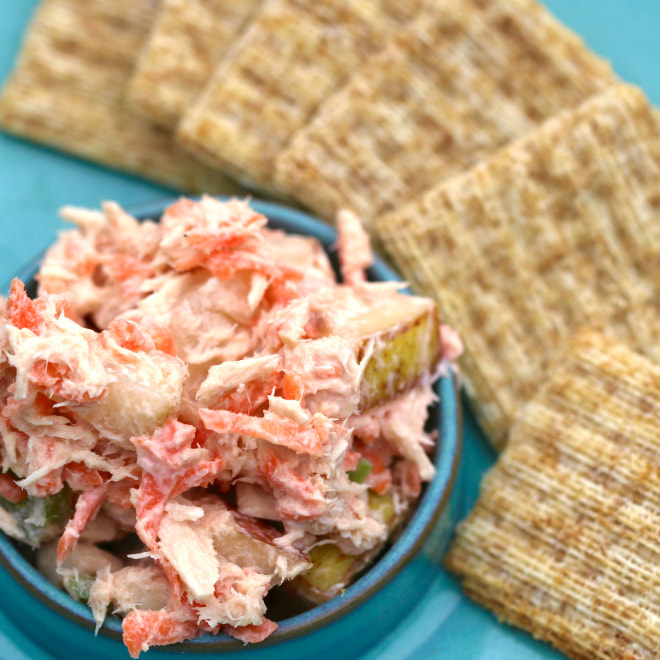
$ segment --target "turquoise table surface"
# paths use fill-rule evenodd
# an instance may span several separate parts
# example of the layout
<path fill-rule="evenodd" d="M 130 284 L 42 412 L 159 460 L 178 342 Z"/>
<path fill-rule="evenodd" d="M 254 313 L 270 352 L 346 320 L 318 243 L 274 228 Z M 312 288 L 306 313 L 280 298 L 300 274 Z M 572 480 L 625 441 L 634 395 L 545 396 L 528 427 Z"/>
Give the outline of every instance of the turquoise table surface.
<path fill-rule="evenodd" d="M 126 206 L 176 193 L 170 190 L 0 134 L 0 283 L 4 289 L 12 275 L 49 244 L 64 225 L 57 216 L 57 209 L 64 204 L 97 207 L 102 200 L 113 199 Z M 392 632 L 364 656 L 364 660 L 399 660 L 405 658 L 420 658 L 462 660 L 549 660 L 563 657 L 546 645 L 535 641 L 526 634 L 498 624 L 494 616 L 465 599 L 456 583 L 440 566 L 431 546 L 427 547 L 408 570 L 418 571 L 428 583 L 426 594 Z M 621 78 L 641 86 L 653 102 L 660 105 L 660 0 L 546 0 L 546 4 L 557 17 L 580 34 L 593 50 L 610 60 Z M 481 476 L 494 460 L 494 455 L 467 409 L 464 421 L 464 453 L 456 503 L 460 515 L 464 515 L 475 501 Z M 7 77 L 19 48 L 22 33 L 36 4 L 36 0 L 0 0 L 0 83 Z M 56 656 L 46 641 L 37 636 L 28 638 L 23 631 L 15 629 L 4 608 L 11 605 L 0 600 L 0 660 L 47 660 Z"/>

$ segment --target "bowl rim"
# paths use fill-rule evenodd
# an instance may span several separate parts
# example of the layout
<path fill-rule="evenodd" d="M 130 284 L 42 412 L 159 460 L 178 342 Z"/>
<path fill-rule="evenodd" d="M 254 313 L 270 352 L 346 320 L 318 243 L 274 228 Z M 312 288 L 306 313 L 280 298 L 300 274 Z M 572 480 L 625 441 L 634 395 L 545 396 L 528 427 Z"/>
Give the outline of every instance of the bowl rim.
<path fill-rule="evenodd" d="M 348 614 L 364 603 L 393 579 L 420 550 L 445 511 L 456 480 L 462 449 L 462 409 L 460 401 L 458 380 L 450 368 L 436 381 L 436 393 L 439 398 L 439 435 L 434 452 L 436 475 L 426 486 L 414 512 L 401 533 L 375 564 L 337 596 L 298 615 L 279 621 L 277 630 L 262 643 L 247 646 L 227 635 L 204 635 L 185 642 L 159 647 L 159 651 L 179 653 L 184 650 L 191 653 L 228 652 L 241 649 L 262 648 L 304 636 L 327 626 Z M 95 624 L 88 606 L 75 600 L 44 577 L 19 551 L 8 537 L 0 533 L 0 564 L 27 592 L 57 613 L 89 630 L 94 629 Z M 336 230 L 330 225 L 302 211 L 274 202 L 248 197 L 251 207 L 266 216 L 271 224 L 288 232 L 315 236 L 330 253 L 336 241 Z M 126 207 L 126 211 L 140 220 L 159 218 L 168 206 L 182 197 L 177 196 L 160 198 Z M 369 275 L 375 279 L 401 281 L 401 277 L 376 255 Z M 105 637 L 121 640 L 121 620 L 109 617 L 98 632 Z M 33 278 L 43 255 L 39 255 L 17 275 L 25 282 Z M 223 201 L 233 197 L 216 196 Z"/>

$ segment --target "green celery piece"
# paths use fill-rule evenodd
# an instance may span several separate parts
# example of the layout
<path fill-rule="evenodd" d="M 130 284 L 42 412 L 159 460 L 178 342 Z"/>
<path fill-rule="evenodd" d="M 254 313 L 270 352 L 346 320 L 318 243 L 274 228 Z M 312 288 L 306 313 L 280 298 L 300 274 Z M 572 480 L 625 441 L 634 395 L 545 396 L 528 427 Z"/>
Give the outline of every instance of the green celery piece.
<path fill-rule="evenodd" d="M 354 470 L 347 472 L 349 479 L 354 482 L 359 484 L 363 483 L 370 473 L 372 469 L 372 463 L 367 459 L 361 456 L 356 467 Z"/>
<path fill-rule="evenodd" d="M 72 575 L 64 578 L 63 583 L 64 588 L 74 599 L 85 603 L 89 600 L 90 590 L 95 578 L 85 575 L 80 575 L 76 576 Z"/>
<path fill-rule="evenodd" d="M 61 533 L 73 512 L 72 490 L 66 484 L 63 489 L 55 494 L 42 498 L 30 496 L 18 503 L 13 503 L 0 496 L 0 505 L 12 515 L 25 535 L 26 542 L 33 546 L 38 547 L 41 542 L 53 539 Z"/>

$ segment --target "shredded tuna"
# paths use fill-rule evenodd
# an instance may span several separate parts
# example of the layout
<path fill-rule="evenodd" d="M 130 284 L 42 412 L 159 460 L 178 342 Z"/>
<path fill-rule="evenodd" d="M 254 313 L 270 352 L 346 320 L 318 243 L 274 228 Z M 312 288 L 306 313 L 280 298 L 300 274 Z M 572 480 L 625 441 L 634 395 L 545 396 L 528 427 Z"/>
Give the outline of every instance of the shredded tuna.
<path fill-rule="evenodd" d="M 373 259 L 369 238 L 361 223 L 360 219 L 352 212 L 348 210 L 340 210 L 337 216 L 338 239 L 337 246 L 340 262 L 340 270 L 343 283 L 349 285 L 356 285 L 366 281 L 366 269 L 372 265 Z"/>
<path fill-rule="evenodd" d="M 278 628 L 276 623 L 264 617 L 262 623 L 258 625 L 248 625 L 237 627 L 227 625 L 222 627 L 222 631 L 231 636 L 245 643 L 257 643 L 263 641 L 273 633 Z"/>
<path fill-rule="evenodd" d="M 373 259 L 368 237 L 354 213 L 339 213 L 337 249 L 343 283 L 338 283 L 328 255 L 316 240 L 268 228 L 266 218 L 242 201 L 221 202 L 205 196 L 200 202 L 182 199 L 167 209 L 160 222 L 139 222 L 114 203 L 105 203 L 101 212 L 67 207 L 62 213 L 76 228 L 63 233 L 45 257 L 38 278 L 40 295 L 32 301 L 19 280 L 13 280 L 7 301 L 0 300 L 0 496 L 10 502 L 41 505 L 26 523 L 0 507 L 0 529 L 13 537 L 38 546 L 33 527 L 46 526 L 50 534 L 39 555 L 44 572 L 76 593 L 90 584 L 89 603 L 98 627 L 110 611 L 123 617 L 124 641 L 132 658 L 152 647 L 221 631 L 245 642 L 260 643 L 278 627 L 266 617 L 265 595 L 310 570 L 309 550 L 317 544 L 336 544 L 342 553 L 371 558 L 382 548 L 392 526 L 373 496 L 396 514 L 412 504 L 435 471 L 428 454 L 434 439 L 423 430 L 427 408 L 434 399 L 429 385 L 441 356 L 429 354 L 427 370 L 364 408 L 363 390 L 374 351 L 419 318 L 400 317 L 400 298 L 410 299 L 410 312 L 437 319 L 432 301 L 398 295 L 397 284 L 367 283 L 367 270 Z M 446 327 L 440 335 L 445 360 L 460 355 L 460 338 Z M 118 540 L 134 543 L 129 555 L 111 555 L 94 544 Z M 55 521 L 48 520 L 46 503 L 68 501 L 74 504 Z"/>
<path fill-rule="evenodd" d="M 462 341 L 457 331 L 447 325 L 441 325 L 441 342 L 443 355 L 448 362 L 455 362 L 463 353 L 464 349 Z"/>

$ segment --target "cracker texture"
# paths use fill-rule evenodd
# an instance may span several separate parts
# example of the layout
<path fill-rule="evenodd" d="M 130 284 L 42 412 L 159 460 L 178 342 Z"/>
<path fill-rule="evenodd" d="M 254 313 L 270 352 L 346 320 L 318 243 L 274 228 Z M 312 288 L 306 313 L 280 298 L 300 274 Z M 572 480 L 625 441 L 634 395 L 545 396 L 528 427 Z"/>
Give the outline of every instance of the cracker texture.
<path fill-rule="evenodd" d="M 237 45 L 218 67 L 198 102 L 184 115 L 178 137 L 185 146 L 210 162 L 220 166 L 255 187 L 275 192 L 273 167 L 275 160 L 294 132 L 307 122 L 319 104 L 342 84 L 356 68 L 384 46 L 391 36 L 411 19 L 424 0 L 363 0 L 356 2 L 345 0 L 270 0 L 256 16 Z"/>
<path fill-rule="evenodd" d="M 276 163 L 276 183 L 319 215 L 331 220 L 342 206 L 353 209 L 365 222 L 410 200 L 442 180 L 466 170 L 498 148 L 534 129 L 540 122 L 615 84 L 617 80 L 609 65 L 586 48 L 582 41 L 534 0 L 444 0 L 425 7 L 411 26 L 353 76 L 349 84 L 323 104 L 311 123 L 299 131 Z"/>
<path fill-rule="evenodd" d="M 572 658 L 598 660 L 624 659 L 651 660 L 660 656 L 660 481 L 659 477 L 660 455 L 660 367 L 596 331 L 584 330 L 577 334 L 567 355 L 557 362 L 549 380 L 522 412 L 512 430 L 510 443 L 483 480 L 477 505 L 461 524 L 444 563 L 460 577 L 466 594 L 496 613 L 502 621 L 524 628 L 538 638 L 551 643 Z"/>
<path fill-rule="evenodd" d="M 217 65 L 261 4 L 261 0 L 163 0 L 127 91 L 127 99 L 133 109 L 158 124 L 173 130 L 184 113 L 195 101 Z"/>
<path fill-rule="evenodd" d="M 466 387 L 482 426 L 498 449 L 503 448 L 515 412 L 535 394 L 553 354 L 578 327 L 587 326 L 603 329 L 658 360 L 658 295 L 660 264 L 660 124 L 640 89 L 621 84 L 550 120 L 532 134 L 512 144 L 468 172 L 435 187 L 417 200 L 377 220 L 376 232 L 392 259 L 417 291 L 436 298 L 445 321 L 460 331 L 466 348 L 461 364 Z"/>
<path fill-rule="evenodd" d="M 170 133 L 129 112 L 123 102 L 124 90 L 159 3 L 153 0 L 44 0 L 39 6 L 28 30 L 20 56 L 0 98 L 0 126 L 9 132 L 118 169 L 138 174 L 169 187 L 190 192 L 233 192 L 238 188 L 221 174 L 194 159 L 176 144 Z"/>

